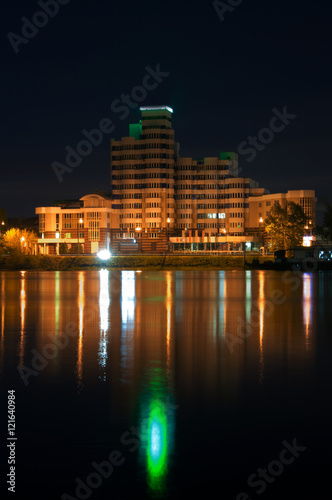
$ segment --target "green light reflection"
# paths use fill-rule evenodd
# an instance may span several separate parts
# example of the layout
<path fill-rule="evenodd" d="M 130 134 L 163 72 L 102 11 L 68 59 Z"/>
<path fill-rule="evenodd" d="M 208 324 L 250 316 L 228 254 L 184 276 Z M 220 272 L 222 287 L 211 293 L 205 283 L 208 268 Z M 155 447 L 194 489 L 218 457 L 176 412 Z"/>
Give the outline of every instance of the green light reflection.
<path fill-rule="evenodd" d="M 147 456 L 148 484 L 153 491 L 163 490 L 167 472 L 167 419 L 165 407 L 158 399 L 153 399 L 150 404 L 150 410 L 147 433 Z"/>
<path fill-rule="evenodd" d="M 162 497 L 165 493 L 169 479 L 169 468 L 173 445 L 174 433 L 174 410 L 176 407 L 172 403 L 167 388 L 167 382 L 163 370 L 158 367 L 154 367 L 151 371 L 151 377 L 148 384 L 148 391 L 143 395 L 141 421 L 141 454 L 141 462 L 144 467 L 146 475 L 146 479 L 149 490 L 149 494 L 154 497 Z"/>

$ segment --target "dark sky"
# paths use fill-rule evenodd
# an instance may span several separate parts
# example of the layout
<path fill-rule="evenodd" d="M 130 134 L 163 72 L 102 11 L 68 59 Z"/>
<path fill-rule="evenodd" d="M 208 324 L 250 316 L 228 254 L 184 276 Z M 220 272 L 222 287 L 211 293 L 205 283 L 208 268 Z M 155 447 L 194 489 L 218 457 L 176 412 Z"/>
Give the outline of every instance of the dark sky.
<path fill-rule="evenodd" d="M 268 142 L 249 163 L 249 154 L 242 153 L 239 158 L 243 176 L 250 176 L 272 192 L 285 191 L 289 189 L 315 189 L 319 204 L 324 197 L 332 202 L 330 152 L 332 132 L 331 65 L 331 23 L 332 5 L 324 0 L 228 0 L 238 6 L 227 10 L 222 21 L 211 1 L 179 1 L 71 0 L 61 6 L 54 17 L 33 16 L 42 9 L 37 1 L 10 0 L 1 16 L 2 49 L 1 136 L 1 173 L 0 206 L 7 210 L 8 216 L 33 215 L 35 206 L 51 205 L 55 199 L 80 197 L 96 189 L 108 190 L 110 186 L 110 137 L 119 138 L 128 135 L 128 125 L 140 119 L 138 108 L 132 109 L 126 118 L 111 110 L 111 103 L 142 83 L 149 66 L 170 74 L 137 105 L 166 104 L 174 108 L 173 122 L 177 140 L 181 145 L 180 155 L 199 158 L 218 155 L 219 151 L 237 151 L 240 144 L 269 126 L 275 109 L 295 115 L 281 132 L 262 134 Z M 63 174 L 63 182 L 59 182 L 51 166 L 54 161 L 65 163 L 66 145 L 75 148 L 83 138 L 82 131 L 96 128 L 102 118 L 110 118 L 116 127 L 72 172 Z M 7 39 L 8 32 L 22 36 L 23 18 L 47 24 L 23 43 Z"/>

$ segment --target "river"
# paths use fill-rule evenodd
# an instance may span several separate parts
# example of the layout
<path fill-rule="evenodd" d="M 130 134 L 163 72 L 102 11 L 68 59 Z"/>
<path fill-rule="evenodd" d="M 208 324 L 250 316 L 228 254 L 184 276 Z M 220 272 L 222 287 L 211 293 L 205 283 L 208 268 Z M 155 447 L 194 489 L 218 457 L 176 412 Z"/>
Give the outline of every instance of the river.
<path fill-rule="evenodd" d="M 191 497 L 245 500 L 258 498 L 293 499 L 307 495 L 321 499 L 323 487 L 329 485 L 329 452 L 332 442 L 331 436 L 332 272 L 303 273 L 272 271 L 133 271 L 101 270 L 64 272 L 4 271 L 0 273 L 1 338 L 0 367 L 3 401 L 7 399 L 7 390 L 15 394 L 15 434 L 7 435 L 6 423 L 2 449 L 7 457 L 5 440 L 13 444 L 16 497 L 48 500 L 184 498 Z M 10 465 L 6 459 L 3 470 L 8 474 Z"/>

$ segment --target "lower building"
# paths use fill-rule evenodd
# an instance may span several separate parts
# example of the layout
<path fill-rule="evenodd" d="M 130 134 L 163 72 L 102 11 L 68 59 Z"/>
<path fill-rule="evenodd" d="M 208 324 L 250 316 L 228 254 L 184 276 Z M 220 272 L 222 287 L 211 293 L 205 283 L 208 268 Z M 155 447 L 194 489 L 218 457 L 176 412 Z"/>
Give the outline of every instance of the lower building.
<path fill-rule="evenodd" d="M 38 250 L 40 254 L 64 254 L 68 253 L 77 254 L 95 254 L 102 249 L 110 249 L 113 239 L 119 238 L 118 227 L 119 229 L 119 209 L 114 204 L 113 200 L 109 197 L 96 194 L 91 194 L 82 197 L 78 200 L 59 201 L 52 206 L 46 207 L 37 207 L 36 212 L 39 216 L 39 227 Z"/>
<path fill-rule="evenodd" d="M 260 195 L 256 195 L 249 197 L 249 209 L 246 221 L 246 230 L 248 235 L 255 235 L 259 237 L 260 244 L 269 247 L 269 236 L 264 233 L 264 222 L 269 215 L 271 209 L 276 203 L 283 207 L 288 203 L 293 202 L 301 206 L 307 218 L 306 233 L 304 237 L 304 245 L 308 246 L 312 240 L 315 240 L 316 216 L 316 199 L 314 190 L 291 190 L 286 193 L 277 193 Z"/>

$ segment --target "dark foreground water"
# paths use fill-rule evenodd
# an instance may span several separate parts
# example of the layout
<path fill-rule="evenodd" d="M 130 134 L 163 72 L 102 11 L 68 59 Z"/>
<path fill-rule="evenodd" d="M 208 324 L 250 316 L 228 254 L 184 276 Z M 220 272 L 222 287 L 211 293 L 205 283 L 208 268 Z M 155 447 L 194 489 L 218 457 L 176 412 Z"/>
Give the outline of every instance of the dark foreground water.
<path fill-rule="evenodd" d="M 105 499 L 118 500 L 161 498 L 209 498 L 242 500 L 269 499 L 330 498 L 332 488 L 330 480 L 332 441 L 331 434 L 332 274 L 328 272 L 308 274 L 268 271 L 101 271 L 75 272 L 1 272 L 0 277 L 1 334 L 0 357 L 2 396 L 1 415 L 3 422 L 1 429 L 2 474 L 1 497 L 41 500 Z M 15 389 L 15 439 L 8 440 L 7 393 Z M 8 457 L 15 460 L 15 495 L 7 490 L 5 475 L 9 473 Z"/>

